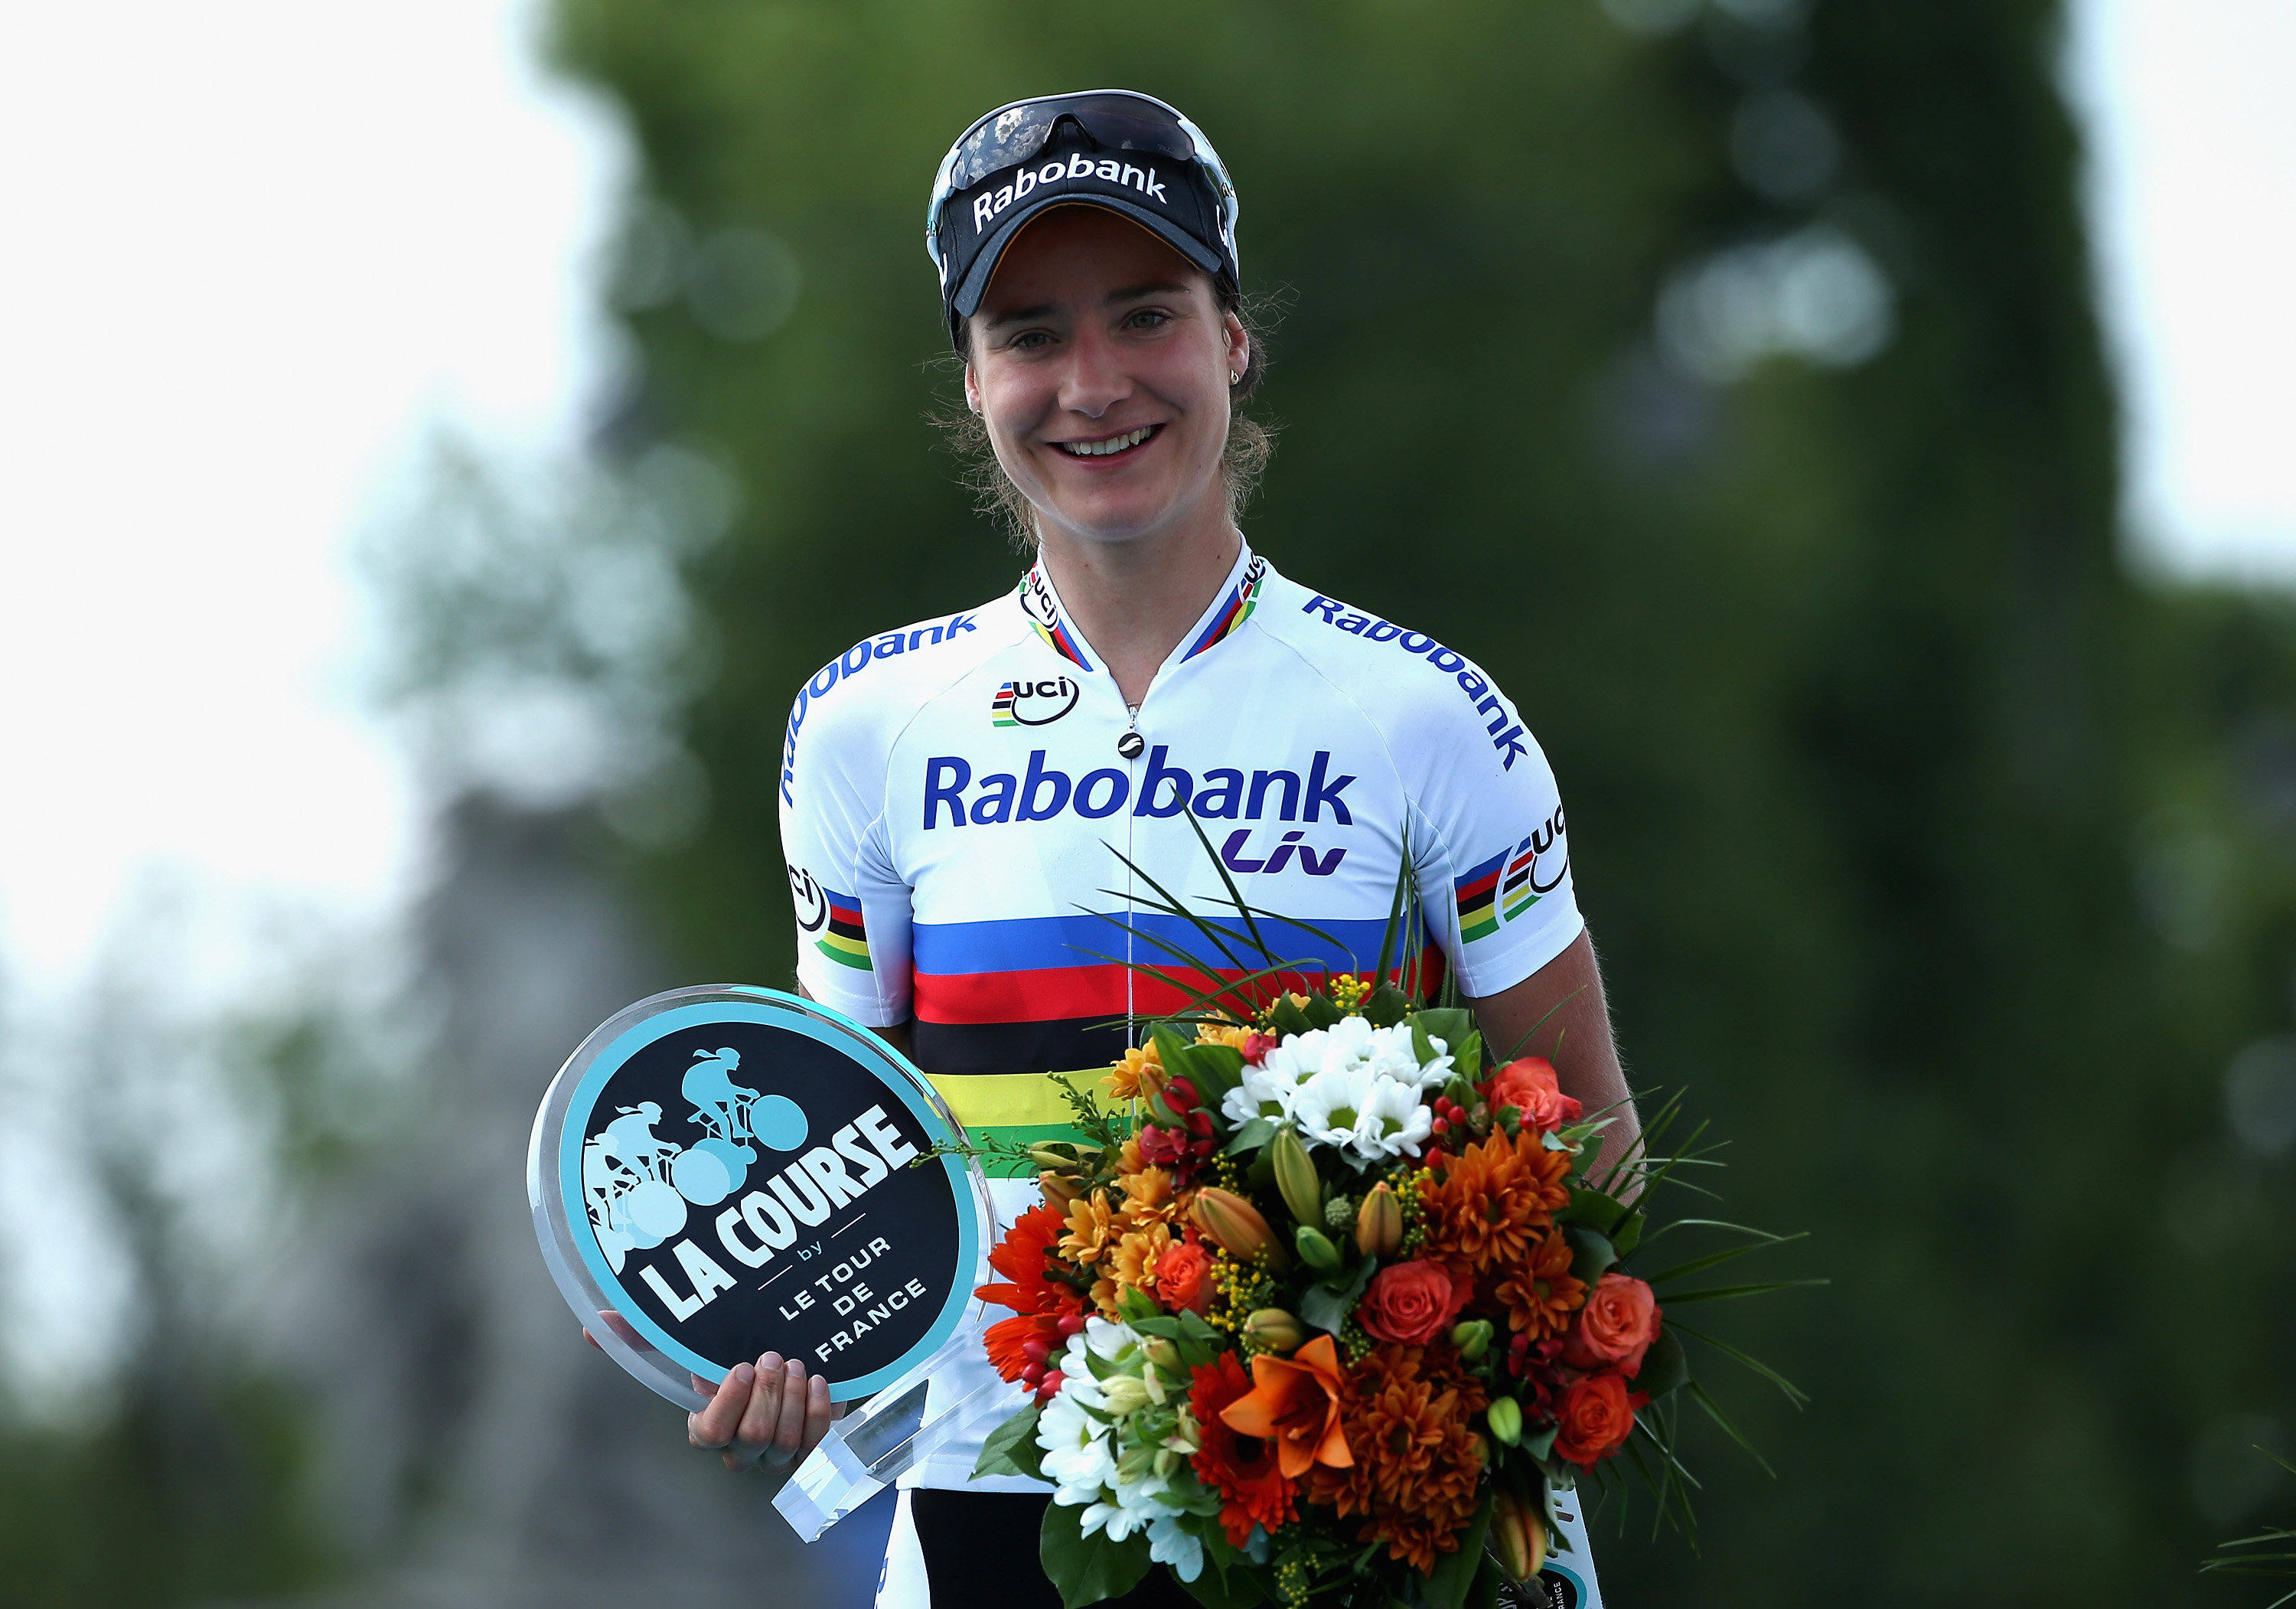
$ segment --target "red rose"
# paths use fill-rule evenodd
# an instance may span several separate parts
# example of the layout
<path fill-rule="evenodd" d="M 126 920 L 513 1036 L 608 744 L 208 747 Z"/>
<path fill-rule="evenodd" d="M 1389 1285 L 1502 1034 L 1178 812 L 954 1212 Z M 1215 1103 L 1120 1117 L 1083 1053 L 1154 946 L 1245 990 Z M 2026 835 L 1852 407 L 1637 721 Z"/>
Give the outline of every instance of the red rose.
<path fill-rule="evenodd" d="M 1451 1276 L 1441 1265 L 1419 1259 L 1389 1266 L 1372 1279 L 1356 1311 L 1365 1331 L 1376 1340 L 1407 1345 L 1424 1345 L 1447 1328 L 1465 1301 L 1466 1289 L 1455 1285 Z"/>
<path fill-rule="evenodd" d="M 1634 1428 L 1635 1408 L 1648 1399 L 1630 1393 L 1625 1381 L 1613 1372 L 1586 1376 L 1570 1386 L 1557 1416 L 1558 1433 L 1552 1449 L 1556 1456 L 1587 1468 L 1619 1449 Z"/>
<path fill-rule="evenodd" d="M 1526 1125 L 1548 1133 L 1581 1116 L 1581 1104 L 1560 1092 L 1558 1078 L 1550 1062 L 1541 1057 L 1526 1057 L 1510 1063 L 1497 1071 L 1486 1087 L 1487 1099 L 1495 1111 L 1506 1105 L 1518 1108 Z"/>
<path fill-rule="evenodd" d="M 1658 1335 L 1661 1313 L 1648 1285 L 1639 1279 L 1614 1272 L 1603 1274 L 1572 1323 L 1562 1356 L 1571 1367 L 1592 1371 L 1615 1365 L 1623 1377 L 1636 1377 L 1647 1350 Z"/>
<path fill-rule="evenodd" d="M 1154 1283 L 1157 1298 L 1168 1311 L 1191 1310 L 1201 1314 L 1208 1307 L 1211 1292 L 1210 1279 L 1212 1264 L 1210 1257 L 1200 1244 L 1185 1243 L 1171 1246 L 1156 1263 Z"/>

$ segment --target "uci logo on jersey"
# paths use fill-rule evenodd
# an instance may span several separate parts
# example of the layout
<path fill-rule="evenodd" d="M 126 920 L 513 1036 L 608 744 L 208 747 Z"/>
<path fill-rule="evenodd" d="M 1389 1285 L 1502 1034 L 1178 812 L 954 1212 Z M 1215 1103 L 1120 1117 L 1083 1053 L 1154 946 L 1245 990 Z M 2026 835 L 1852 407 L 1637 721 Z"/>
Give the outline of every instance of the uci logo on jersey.
<path fill-rule="evenodd" d="M 992 725 L 997 727 L 1047 726 L 1075 709 L 1080 695 L 1080 685 L 1064 675 L 1054 679 L 1006 681 L 991 699 Z"/>
<path fill-rule="evenodd" d="M 831 910 L 825 893 L 809 871 L 794 864 L 785 863 L 795 907 L 798 924 L 807 933 L 817 932 L 828 918 Z"/>

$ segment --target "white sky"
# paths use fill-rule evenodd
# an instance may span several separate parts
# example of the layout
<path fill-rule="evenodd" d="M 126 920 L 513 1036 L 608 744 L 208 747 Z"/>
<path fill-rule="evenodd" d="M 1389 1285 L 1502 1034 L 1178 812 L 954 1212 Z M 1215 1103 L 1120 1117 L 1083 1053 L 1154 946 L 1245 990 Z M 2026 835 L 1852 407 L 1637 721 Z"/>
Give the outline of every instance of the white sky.
<path fill-rule="evenodd" d="M 404 890 L 420 839 L 419 799 L 390 744 L 359 716 L 354 694 L 359 611 L 344 553 L 440 419 L 521 456 L 566 445 L 603 349 L 586 313 L 591 262 L 619 181 L 619 145 L 606 118 L 546 84 L 530 63 L 528 0 L 86 0 L 70 5 L 15 0 L 0 15 L 0 961 L 37 987 L 73 977 L 140 868 L 167 864 L 222 897 L 272 889 L 376 912 Z M 2110 315 L 2130 390 L 2134 525 L 2170 570 L 2296 576 L 2296 464 L 2280 382 L 2296 365 L 2296 96 L 2276 91 L 2296 58 L 2296 6 L 2288 0 L 2077 0 L 2071 80 L 2097 120 L 2096 193 Z"/>
<path fill-rule="evenodd" d="M 517 452 L 565 443 L 598 351 L 586 314 L 587 273 L 617 181 L 619 145 L 603 115 L 546 85 L 532 65 L 523 0 L 84 0 L 60 5 L 20 1 L 0 13 L 0 958 L 37 988 L 75 973 L 140 869 L 168 864 L 218 898 L 279 889 L 361 912 L 382 908 L 405 882 L 420 835 L 410 778 L 357 706 L 359 602 L 344 555 L 437 420 Z"/>

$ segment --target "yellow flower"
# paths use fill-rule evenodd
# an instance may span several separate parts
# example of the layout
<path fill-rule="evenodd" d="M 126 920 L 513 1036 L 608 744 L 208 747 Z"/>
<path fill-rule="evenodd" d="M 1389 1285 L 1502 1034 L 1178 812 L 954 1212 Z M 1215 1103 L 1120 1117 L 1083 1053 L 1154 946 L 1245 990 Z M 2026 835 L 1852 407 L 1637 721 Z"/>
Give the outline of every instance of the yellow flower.
<path fill-rule="evenodd" d="M 1177 1215 L 1180 1204 L 1174 1193 L 1172 1175 L 1165 1169 L 1153 1165 L 1120 1176 L 1118 1182 L 1126 1198 L 1119 1215 L 1128 1227 L 1137 1227 L 1151 1223 L 1168 1223 Z"/>
<path fill-rule="evenodd" d="M 1218 1045 L 1236 1049 L 1241 1054 L 1246 1049 L 1246 1040 L 1259 1030 L 1249 1026 L 1205 1022 L 1197 1023 L 1197 1043 Z"/>
<path fill-rule="evenodd" d="M 1106 1265 L 1119 1285 L 1136 1288 L 1153 1287 L 1158 1264 L 1173 1244 L 1169 1229 L 1164 1223 L 1155 1223 L 1125 1233 L 1118 1242 Z"/>
<path fill-rule="evenodd" d="M 1103 1080 L 1103 1087 L 1113 1100 L 1147 1099 L 1158 1092 L 1166 1081 L 1157 1048 L 1152 1041 L 1147 1047 L 1128 1048 Z"/>
<path fill-rule="evenodd" d="M 1059 1244 L 1060 1254 L 1076 1265 L 1086 1266 L 1099 1261 L 1107 1244 L 1117 1231 L 1106 1191 L 1095 1189 L 1088 1199 L 1076 1199 L 1069 1206 L 1069 1230 Z"/>

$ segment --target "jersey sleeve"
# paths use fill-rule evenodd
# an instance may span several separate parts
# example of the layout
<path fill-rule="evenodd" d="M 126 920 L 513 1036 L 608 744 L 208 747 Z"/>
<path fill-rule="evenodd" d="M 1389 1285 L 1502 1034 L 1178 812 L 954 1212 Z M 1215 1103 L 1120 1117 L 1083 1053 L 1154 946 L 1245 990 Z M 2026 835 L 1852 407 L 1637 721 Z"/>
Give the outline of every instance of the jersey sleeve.
<path fill-rule="evenodd" d="M 1585 928 L 1574 895 L 1566 820 L 1553 769 L 1514 706 L 1476 666 L 1468 661 L 1443 678 L 1411 727 L 1409 768 L 1415 771 L 1414 858 L 1430 920 L 1466 996 L 1486 998 L 1527 979 L 1566 949 Z"/>
<path fill-rule="evenodd" d="M 898 1024 L 911 1016 L 911 891 L 892 869 L 883 817 L 886 744 L 875 741 L 859 708 L 811 696 L 810 687 L 800 690 L 791 717 L 781 776 L 780 825 L 795 912 L 799 980 L 808 995 L 873 1029 Z"/>

